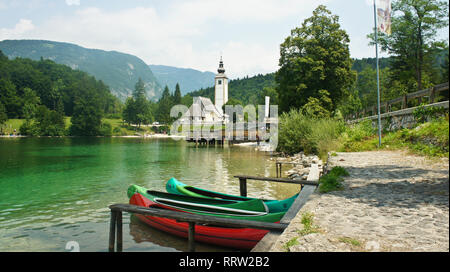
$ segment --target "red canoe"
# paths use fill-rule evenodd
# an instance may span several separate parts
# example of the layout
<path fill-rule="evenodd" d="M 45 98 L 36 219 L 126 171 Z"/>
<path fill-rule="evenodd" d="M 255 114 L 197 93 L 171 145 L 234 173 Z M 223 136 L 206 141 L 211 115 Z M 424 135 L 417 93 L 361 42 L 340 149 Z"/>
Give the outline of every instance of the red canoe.
<path fill-rule="evenodd" d="M 200 242 L 238 249 L 245 249 L 250 250 L 269 232 L 267 230 L 263 230 L 246 228 L 231 228 L 196 225 L 195 228 L 195 240 Z M 136 214 L 139 219 L 152 227 L 160 230 L 180 237 L 187 238 L 189 224 L 184 222 L 177 222 L 176 220 L 151 216 L 147 216 Z M 147 207 L 157 206 L 158 205 L 147 198 L 136 192 L 130 199 L 129 203 L 136 206 Z"/>

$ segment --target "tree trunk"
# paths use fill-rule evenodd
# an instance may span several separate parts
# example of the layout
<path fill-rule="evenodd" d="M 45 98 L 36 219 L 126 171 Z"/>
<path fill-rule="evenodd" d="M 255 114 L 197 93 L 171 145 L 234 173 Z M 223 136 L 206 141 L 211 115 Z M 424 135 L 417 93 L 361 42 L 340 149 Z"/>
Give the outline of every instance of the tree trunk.
<path fill-rule="evenodd" d="M 418 57 L 417 76 L 418 86 L 418 90 L 422 90 L 422 80 L 423 64 L 423 60 L 424 56 L 423 47 L 422 27 L 421 23 L 420 22 L 419 24 L 418 35 L 419 44 Z"/>

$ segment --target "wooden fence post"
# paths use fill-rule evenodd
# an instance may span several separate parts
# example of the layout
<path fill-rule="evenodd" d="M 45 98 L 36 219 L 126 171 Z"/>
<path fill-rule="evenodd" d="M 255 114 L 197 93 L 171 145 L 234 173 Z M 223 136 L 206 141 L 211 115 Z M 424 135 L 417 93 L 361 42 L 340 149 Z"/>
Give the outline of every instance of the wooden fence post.
<path fill-rule="evenodd" d="M 116 242 L 117 243 L 116 250 L 118 252 L 122 252 L 123 250 L 123 236 L 122 217 L 122 213 L 123 212 L 119 211 L 117 213 L 116 223 L 117 221 L 117 231 L 116 229 L 117 233 Z"/>
<path fill-rule="evenodd" d="M 408 106 L 407 102 L 408 103 L 407 97 L 406 93 L 403 97 L 402 104 L 402 109 L 406 109 Z"/>
<path fill-rule="evenodd" d="M 193 222 L 189 222 L 188 237 L 188 251 L 191 252 L 195 252 L 195 223 Z"/>
<path fill-rule="evenodd" d="M 240 186 L 240 195 L 244 197 L 247 197 L 247 179 L 243 178 L 239 178 Z"/>
<path fill-rule="evenodd" d="M 436 91 L 434 87 L 430 88 L 430 90 L 429 103 L 432 104 L 435 102 L 435 97 Z"/>
<path fill-rule="evenodd" d="M 117 212 L 113 210 L 111 210 L 110 226 L 109 239 L 109 252 L 114 252 L 114 248 L 116 232 L 116 224 Z"/>

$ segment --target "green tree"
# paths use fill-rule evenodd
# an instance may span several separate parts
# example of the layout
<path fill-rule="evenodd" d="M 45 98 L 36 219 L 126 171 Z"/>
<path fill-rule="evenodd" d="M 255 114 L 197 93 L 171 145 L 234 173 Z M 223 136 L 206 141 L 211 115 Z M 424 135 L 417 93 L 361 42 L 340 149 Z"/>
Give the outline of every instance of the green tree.
<path fill-rule="evenodd" d="M 0 135 L 3 135 L 3 127 L 6 122 L 7 120 L 8 122 L 8 117 L 7 115 L 5 106 L 0 102 Z M 1 54 L 1 50 L 0 52 Z"/>
<path fill-rule="evenodd" d="M 16 86 L 9 80 L 1 77 L 0 82 L 0 102 L 5 106 L 7 114 L 8 114 L 8 118 L 19 118 L 21 114 L 21 110 L 20 108 L 21 104 L 21 100 L 16 91 Z"/>
<path fill-rule="evenodd" d="M 301 109 L 303 114 L 310 117 L 319 118 L 329 118 L 331 115 L 331 109 L 333 108 L 333 104 L 330 98 L 329 97 L 330 94 L 325 90 L 320 90 L 319 93 L 320 98 L 310 97 L 308 99 L 308 103 L 305 104 Z"/>
<path fill-rule="evenodd" d="M 301 27 L 296 28 L 291 31 L 291 35 L 281 45 L 280 53 L 281 57 L 279 62 L 280 68 L 276 74 L 276 80 L 279 85 L 277 89 L 279 97 L 280 109 L 283 113 L 293 108 L 299 108 L 308 103 L 309 96 L 319 99 L 319 90 L 327 90 L 330 94 L 329 98 L 333 101 L 332 111 L 343 97 L 346 89 L 350 89 L 355 79 L 355 73 L 351 69 L 352 65 L 352 61 L 349 50 L 349 37 L 345 31 L 340 28 L 338 16 L 333 15 L 325 6 L 321 5 L 313 12 L 313 16 L 305 20 Z"/>
<path fill-rule="evenodd" d="M 44 136 L 61 136 L 65 135 L 65 128 L 64 115 L 53 110 L 50 110 L 46 107 L 41 105 L 37 108 L 36 117 L 34 123 L 34 130 L 37 135 Z"/>
<path fill-rule="evenodd" d="M 398 81 L 412 91 L 423 89 L 435 83 L 430 80 L 435 72 L 433 68 L 433 62 L 435 58 L 437 49 L 445 47 L 446 42 L 437 40 L 437 31 L 448 26 L 448 2 L 437 0 L 398 0 L 393 2 L 392 11 L 393 9 L 392 21 L 392 35 L 387 35 L 380 33 L 379 40 L 382 50 L 387 52 L 393 56 L 392 69 L 392 74 L 393 80 Z M 369 38 L 374 42 L 374 34 L 370 34 Z"/>
<path fill-rule="evenodd" d="M 136 122 L 135 115 L 136 117 L 136 112 L 135 103 L 134 99 L 132 97 L 128 97 L 125 103 L 125 105 L 124 109 L 122 113 L 123 120 L 129 124 L 130 125 Z"/>
<path fill-rule="evenodd" d="M 137 83 L 136 82 L 134 93 L 133 91 L 133 96 L 135 100 L 137 100 L 141 98 L 145 98 L 145 85 L 142 79 L 140 77 Z"/>
<path fill-rule="evenodd" d="M 84 91 L 84 95 L 76 99 L 74 107 L 74 112 L 71 121 L 70 134 L 74 136 L 96 136 L 101 135 L 102 115 L 99 98 L 96 94 L 88 91 Z"/>
<path fill-rule="evenodd" d="M 22 116 L 27 120 L 31 120 L 35 115 L 37 108 L 40 103 L 40 98 L 37 96 L 36 92 L 29 88 L 25 88 L 22 100 Z"/>
<path fill-rule="evenodd" d="M 444 81 L 448 82 L 449 80 L 449 52 L 447 48 L 446 58 L 445 56 L 444 62 L 441 66 L 442 70 L 442 77 Z"/>
<path fill-rule="evenodd" d="M 170 111 L 173 105 L 173 99 L 170 93 L 168 86 L 165 86 L 164 90 L 160 99 L 158 103 L 157 117 L 157 121 L 164 124 L 170 124 L 172 120 L 171 121 L 170 115 Z"/>
<path fill-rule="evenodd" d="M 177 83 L 176 85 L 174 94 L 173 99 L 173 104 L 176 105 L 180 105 L 182 100 L 182 96 L 179 84 Z"/>
<path fill-rule="evenodd" d="M 153 121 L 153 116 L 150 103 L 145 96 L 145 87 L 143 82 L 140 78 L 135 87 L 135 89 L 133 93 L 133 97 L 128 98 L 125 104 L 125 107 L 123 111 L 122 116 L 125 121 L 130 124 L 137 124 L 140 128 L 141 124 L 148 124 Z"/>

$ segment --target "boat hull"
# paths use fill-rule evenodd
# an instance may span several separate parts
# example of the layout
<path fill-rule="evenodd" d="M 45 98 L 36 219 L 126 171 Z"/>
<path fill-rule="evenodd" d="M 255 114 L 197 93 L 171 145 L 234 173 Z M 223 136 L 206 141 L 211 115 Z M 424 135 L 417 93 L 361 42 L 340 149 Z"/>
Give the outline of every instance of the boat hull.
<path fill-rule="evenodd" d="M 197 225 L 195 227 L 195 241 L 231 248 L 250 250 L 269 232 L 267 230 L 263 230 L 247 228 L 231 228 L 211 226 Z M 141 221 L 152 227 L 173 235 L 184 238 L 188 238 L 188 232 L 189 224 L 184 222 L 177 222 L 176 220 L 152 216 L 136 215 Z M 139 193 L 135 193 L 129 200 L 130 204 L 138 206 L 150 208 L 160 206 L 145 197 Z"/>
<path fill-rule="evenodd" d="M 166 184 L 166 191 L 173 194 L 184 195 L 195 197 L 204 198 L 220 199 L 234 201 L 251 201 L 256 199 L 254 198 L 244 197 L 240 196 L 230 195 L 212 191 L 207 190 L 187 185 L 179 181 L 172 177 Z M 270 212 L 274 213 L 283 212 L 287 212 L 287 211 L 298 196 L 297 194 L 287 199 L 281 200 L 263 200 Z"/>
<path fill-rule="evenodd" d="M 256 199 L 244 202 L 240 201 L 231 201 L 215 199 L 205 199 L 180 195 L 169 194 L 147 190 L 143 187 L 133 185 L 128 188 L 128 196 L 130 197 L 136 193 L 139 193 L 162 208 L 192 213 L 202 215 L 206 215 L 226 218 L 266 222 L 279 222 L 286 212 L 270 212 L 264 202 L 258 199 Z M 220 203 L 220 205 L 215 205 L 212 203 Z"/>

